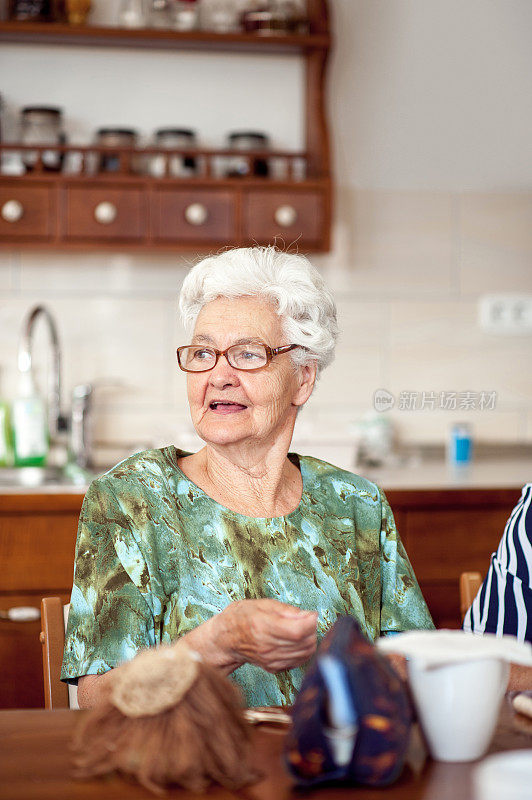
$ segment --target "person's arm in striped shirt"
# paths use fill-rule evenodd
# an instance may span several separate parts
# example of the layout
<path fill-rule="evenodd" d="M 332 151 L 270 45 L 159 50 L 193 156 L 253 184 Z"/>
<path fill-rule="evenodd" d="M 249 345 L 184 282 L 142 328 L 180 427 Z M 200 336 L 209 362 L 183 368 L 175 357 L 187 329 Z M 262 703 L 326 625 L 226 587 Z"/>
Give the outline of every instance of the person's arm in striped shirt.
<path fill-rule="evenodd" d="M 492 633 L 498 635 L 509 634 L 514 636 L 520 641 L 532 642 L 532 482 L 523 487 L 521 498 L 511 514 L 496 553 L 492 554 L 489 569 L 485 579 L 463 621 L 463 629 L 479 634 Z M 513 665 L 508 690 L 532 689 L 532 669 Z"/>

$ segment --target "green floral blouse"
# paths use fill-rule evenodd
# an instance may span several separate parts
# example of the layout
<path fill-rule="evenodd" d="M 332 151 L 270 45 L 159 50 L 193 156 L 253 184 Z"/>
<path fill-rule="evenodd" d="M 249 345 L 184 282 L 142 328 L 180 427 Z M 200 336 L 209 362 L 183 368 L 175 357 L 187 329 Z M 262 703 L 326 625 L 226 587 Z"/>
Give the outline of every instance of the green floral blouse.
<path fill-rule="evenodd" d="M 303 493 L 299 507 L 287 516 L 272 518 L 249 518 L 221 506 L 190 481 L 177 466 L 177 459 L 187 454 L 171 446 L 134 455 L 93 482 L 86 495 L 79 520 L 74 578 L 61 678 L 71 682 L 86 674 L 101 674 L 134 656 L 142 648 L 173 641 L 237 600 L 248 598 L 270 598 L 318 612 L 318 633 L 321 638 L 340 613 L 354 615 L 370 639 L 386 634 L 416 628 L 433 628 L 432 620 L 395 527 L 393 516 L 383 492 L 368 480 L 311 457 L 289 454 L 302 473 Z M 233 672 L 249 705 L 283 705 L 292 701 L 301 681 L 303 668 L 271 674 L 249 663 Z"/>

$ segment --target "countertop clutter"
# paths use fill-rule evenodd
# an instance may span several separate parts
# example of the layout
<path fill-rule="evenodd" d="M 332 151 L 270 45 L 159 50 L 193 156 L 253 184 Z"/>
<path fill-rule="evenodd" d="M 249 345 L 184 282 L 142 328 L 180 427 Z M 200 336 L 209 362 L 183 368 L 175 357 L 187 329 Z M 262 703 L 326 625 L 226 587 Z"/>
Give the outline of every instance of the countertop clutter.
<path fill-rule="evenodd" d="M 294 451 L 326 460 L 339 467 L 363 476 L 374 482 L 387 492 L 391 490 L 446 490 L 489 489 L 519 487 L 532 480 L 532 447 L 508 444 L 475 443 L 473 459 L 468 464 L 459 467 L 449 463 L 444 445 L 401 444 L 381 463 L 371 463 L 361 457 L 357 442 L 346 437 L 342 440 L 327 441 L 322 438 L 297 437 L 297 431 L 292 447 Z"/>

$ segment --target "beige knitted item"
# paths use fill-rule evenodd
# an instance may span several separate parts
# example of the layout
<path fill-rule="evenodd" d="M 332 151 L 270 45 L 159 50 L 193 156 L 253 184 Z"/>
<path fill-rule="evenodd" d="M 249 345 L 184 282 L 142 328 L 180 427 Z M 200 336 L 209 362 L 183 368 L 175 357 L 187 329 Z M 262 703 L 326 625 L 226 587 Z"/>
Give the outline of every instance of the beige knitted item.
<path fill-rule="evenodd" d="M 153 716 L 177 704 L 186 693 L 197 678 L 199 656 L 181 642 L 178 646 L 163 645 L 143 651 L 136 657 L 122 666 L 113 676 L 110 701 L 125 715 L 130 717 Z"/>

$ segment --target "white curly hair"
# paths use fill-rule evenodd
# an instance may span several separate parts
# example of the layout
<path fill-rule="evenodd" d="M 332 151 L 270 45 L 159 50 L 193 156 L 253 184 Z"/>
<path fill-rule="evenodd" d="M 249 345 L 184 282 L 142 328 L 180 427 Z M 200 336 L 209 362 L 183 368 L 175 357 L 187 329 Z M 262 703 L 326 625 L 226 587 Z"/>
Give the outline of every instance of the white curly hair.
<path fill-rule="evenodd" d="M 179 305 L 184 328 L 191 334 L 198 315 L 203 306 L 219 297 L 234 298 L 245 296 L 260 296 L 272 303 L 276 311 L 282 318 L 282 327 L 288 342 L 301 345 L 307 350 L 297 349 L 290 353 L 295 365 L 302 365 L 316 360 L 318 374 L 332 362 L 338 333 L 336 306 L 333 296 L 320 274 L 306 257 L 281 251 L 273 246 L 236 248 L 205 258 L 195 265 L 186 276 L 181 289 Z"/>

